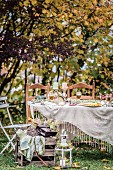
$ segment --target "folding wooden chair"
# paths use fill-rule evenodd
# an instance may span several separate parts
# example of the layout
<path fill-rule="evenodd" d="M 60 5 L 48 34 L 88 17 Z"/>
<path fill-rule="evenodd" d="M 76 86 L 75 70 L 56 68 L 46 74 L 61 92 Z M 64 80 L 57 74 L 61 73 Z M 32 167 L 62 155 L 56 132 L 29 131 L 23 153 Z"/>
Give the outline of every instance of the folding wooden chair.
<path fill-rule="evenodd" d="M 8 149 L 11 144 L 11 148 L 12 147 L 10 151 L 15 150 L 15 147 L 14 140 L 16 137 L 16 133 L 17 129 L 29 127 L 27 126 L 30 126 L 30 124 L 18 124 L 6 126 L 3 126 L 0 120 L 0 127 L 3 131 L 8 140 L 7 144 L 5 146 L 0 153 L 1 154 L 6 150 Z M 11 138 L 10 136 L 7 132 L 6 129 L 14 129 L 14 134 L 13 134 Z"/>
<path fill-rule="evenodd" d="M 37 83 L 35 84 L 31 84 L 33 85 L 27 84 L 26 87 L 26 123 L 30 122 L 29 121 L 30 115 L 30 108 L 28 104 L 28 102 L 36 98 L 37 93 L 36 90 L 44 90 L 46 95 L 46 98 L 48 98 L 48 96 L 50 89 L 50 84 L 49 83 L 46 85 L 45 86 L 41 84 Z"/>
<path fill-rule="evenodd" d="M 4 97 L 0 97 L 0 109 L 6 109 L 10 122 L 10 125 L 4 126 L 2 122 L 0 120 L 0 127 L 3 131 L 5 135 L 8 140 L 7 144 L 6 144 L 2 150 L 1 152 L 0 150 L 0 154 L 2 154 L 5 150 L 9 148 L 10 144 L 11 146 L 11 150 L 9 151 L 15 150 L 15 145 L 14 140 L 16 137 L 16 133 L 17 129 L 29 127 L 27 126 L 30 126 L 30 124 L 13 124 L 12 118 L 10 113 L 9 108 L 10 107 L 8 103 L 7 102 L 7 98 L 5 95 Z M 13 135 L 10 137 L 9 132 L 8 134 L 7 129 L 13 129 L 14 131 Z"/>
<path fill-rule="evenodd" d="M 9 109 L 10 106 L 9 105 L 7 102 L 7 96 L 2 96 L 4 97 L 0 97 L 0 109 L 5 109 L 6 110 L 11 124 L 13 124 L 13 123 Z"/>

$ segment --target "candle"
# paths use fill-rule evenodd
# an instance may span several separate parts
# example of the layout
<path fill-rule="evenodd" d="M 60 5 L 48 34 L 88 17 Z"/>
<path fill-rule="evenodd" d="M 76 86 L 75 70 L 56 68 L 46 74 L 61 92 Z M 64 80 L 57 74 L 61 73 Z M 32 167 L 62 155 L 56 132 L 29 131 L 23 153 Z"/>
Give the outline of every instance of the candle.
<path fill-rule="evenodd" d="M 61 160 L 60 161 L 60 166 L 64 167 L 65 165 L 65 160 L 63 159 Z"/>
<path fill-rule="evenodd" d="M 67 89 L 68 87 L 66 82 L 63 82 L 62 85 L 62 89 Z"/>
<path fill-rule="evenodd" d="M 56 89 L 57 91 L 58 87 L 58 82 L 54 82 L 53 85 L 53 89 L 55 90 Z"/>

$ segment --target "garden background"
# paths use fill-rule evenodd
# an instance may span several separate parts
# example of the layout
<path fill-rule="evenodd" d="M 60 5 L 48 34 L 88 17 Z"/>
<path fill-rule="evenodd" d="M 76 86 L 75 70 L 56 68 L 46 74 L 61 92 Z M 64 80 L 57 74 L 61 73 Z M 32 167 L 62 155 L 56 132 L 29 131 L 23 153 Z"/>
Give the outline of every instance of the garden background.
<path fill-rule="evenodd" d="M 1 47 L 0 54 L 0 96 L 8 96 L 8 101 L 14 106 L 11 109 L 14 120 L 22 123 L 25 119 L 25 89 L 26 83 L 34 83 L 38 82 L 45 85 L 50 81 L 51 87 L 54 81 L 59 82 L 59 89 L 63 80 L 71 84 L 80 82 L 84 82 L 91 84 L 95 79 L 96 95 L 112 93 L 113 89 L 113 0 L 47 0 L 5 0 L 4 1 L 0 0 L 0 46 Z M 0 116 L 1 121 L 5 119 L 5 112 L 1 112 Z"/>

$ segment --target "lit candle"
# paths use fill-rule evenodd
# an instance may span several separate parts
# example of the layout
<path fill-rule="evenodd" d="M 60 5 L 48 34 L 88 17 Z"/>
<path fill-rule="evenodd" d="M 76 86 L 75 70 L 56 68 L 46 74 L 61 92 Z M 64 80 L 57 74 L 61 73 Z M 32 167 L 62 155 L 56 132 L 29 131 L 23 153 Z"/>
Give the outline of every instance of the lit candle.
<path fill-rule="evenodd" d="M 68 83 L 64 82 L 62 84 L 62 89 L 64 89 L 64 90 L 68 88 L 67 84 Z"/>
<path fill-rule="evenodd" d="M 56 90 L 58 89 L 58 82 L 54 82 L 53 85 L 53 89 Z"/>

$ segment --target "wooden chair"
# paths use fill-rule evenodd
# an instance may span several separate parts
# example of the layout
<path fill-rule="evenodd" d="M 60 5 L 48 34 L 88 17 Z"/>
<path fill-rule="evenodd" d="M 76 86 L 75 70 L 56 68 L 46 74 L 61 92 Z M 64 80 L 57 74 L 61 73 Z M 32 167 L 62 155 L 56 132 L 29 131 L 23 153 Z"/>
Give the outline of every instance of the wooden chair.
<path fill-rule="evenodd" d="M 36 95 L 36 90 L 44 90 L 46 94 L 46 99 L 48 96 L 48 94 L 50 90 L 50 84 L 49 83 L 46 85 L 45 86 L 41 84 L 37 83 L 35 84 L 31 84 L 33 85 L 27 84 L 26 85 L 26 123 L 28 123 L 30 116 L 30 108 L 28 104 L 28 101 L 30 101 L 34 99 L 35 99 Z M 30 93 L 32 90 L 32 96 Z"/>
<path fill-rule="evenodd" d="M 91 91 L 91 95 L 82 95 L 80 99 L 89 99 L 87 100 L 91 99 L 95 99 L 95 84 L 94 80 L 92 85 L 85 84 L 87 83 L 81 83 L 83 82 L 76 84 L 75 84 L 68 86 L 67 94 L 68 98 L 72 97 L 70 98 L 76 98 L 76 96 L 72 96 L 71 93 L 72 90 L 75 89 L 79 89 L 80 90 L 85 89 Z"/>
<path fill-rule="evenodd" d="M 75 94 L 73 97 L 71 94 L 74 89 L 78 91 L 81 91 L 82 92 L 82 90 L 88 90 L 89 93 L 85 95 L 86 94 L 81 93 L 83 94 L 82 95 L 80 99 L 88 100 L 92 100 L 95 99 L 95 83 L 94 80 L 92 85 L 91 85 L 84 83 L 80 82 L 82 83 L 75 84 L 68 86 L 67 94 L 68 98 L 76 98 Z M 77 140 L 76 144 L 79 145 L 81 143 L 85 143 L 92 146 L 93 145 L 95 144 L 96 147 L 96 144 L 94 143 L 95 139 L 87 135 L 76 126 L 73 128 L 75 129 L 74 131 L 76 132 Z M 80 90 L 77 90 L 78 89 Z"/>

